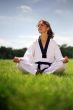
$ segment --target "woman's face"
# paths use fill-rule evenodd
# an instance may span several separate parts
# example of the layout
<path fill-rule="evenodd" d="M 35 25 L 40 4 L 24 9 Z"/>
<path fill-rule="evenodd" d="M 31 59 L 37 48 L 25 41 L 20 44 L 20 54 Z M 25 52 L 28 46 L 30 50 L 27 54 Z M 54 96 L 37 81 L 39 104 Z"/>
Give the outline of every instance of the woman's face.
<path fill-rule="evenodd" d="M 40 23 L 39 21 L 38 28 L 39 33 L 43 34 L 41 33 L 47 33 L 47 32 L 49 29 L 50 28 L 45 25 L 47 24 L 45 24 L 41 21 Z"/>

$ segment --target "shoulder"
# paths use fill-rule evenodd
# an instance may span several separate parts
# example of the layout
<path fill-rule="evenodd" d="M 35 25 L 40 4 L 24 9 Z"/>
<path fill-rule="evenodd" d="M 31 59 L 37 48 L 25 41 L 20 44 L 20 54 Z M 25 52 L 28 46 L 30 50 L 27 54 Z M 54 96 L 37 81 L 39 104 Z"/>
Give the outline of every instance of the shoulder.
<path fill-rule="evenodd" d="M 59 47 L 58 43 L 53 39 L 50 39 L 50 45 L 54 47 L 55 49 L 55 47 Z"/>
<path fill-rule="evenodd" d="M 57 42 L 53 39 L 51 37 L 50 42 L 52 44 L 57 44 Z"/>
<path fill-rule="evenodd" d="M 37 39 L 33 41 L 32 45 L 36 45 L 38 41 L 38 39 Z"/>

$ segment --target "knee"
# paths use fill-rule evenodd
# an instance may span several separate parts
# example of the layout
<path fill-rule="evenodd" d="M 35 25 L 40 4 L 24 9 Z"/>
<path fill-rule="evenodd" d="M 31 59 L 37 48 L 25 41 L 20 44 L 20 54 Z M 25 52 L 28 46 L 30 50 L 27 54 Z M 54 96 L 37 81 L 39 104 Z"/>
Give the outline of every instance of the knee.
<path fill-rule="evenodd" d="M 66 66 L 62 61 L 58 63 L 58 67 L 56 71 L 54 72 L 64 72 L 65 70 L 65 66 Z"/>
<path fill-rule="evenodd" d="M 65 64 L 61 61 L 59 63 L 59 67 L 61 68 L 65 68 Z"/>

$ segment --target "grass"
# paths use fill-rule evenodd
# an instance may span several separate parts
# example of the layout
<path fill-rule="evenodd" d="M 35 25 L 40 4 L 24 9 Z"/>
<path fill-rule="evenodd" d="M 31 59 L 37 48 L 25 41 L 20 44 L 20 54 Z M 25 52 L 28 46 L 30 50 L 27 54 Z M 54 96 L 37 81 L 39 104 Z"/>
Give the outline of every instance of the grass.
<path fill-rule="evenodd" d="M 70 60 L 68 64 L 67 65 L 66 70 L 64 75 L 56 75 L 52 74 L 48 75 L 38 75 L 36 76 L 32 75 L 28 75 L 24 74 L 16 68 L 16 65 L 11 61 L 13 60 L 0 60 L 0 110 L 73 110 L 73 60 Z"/>

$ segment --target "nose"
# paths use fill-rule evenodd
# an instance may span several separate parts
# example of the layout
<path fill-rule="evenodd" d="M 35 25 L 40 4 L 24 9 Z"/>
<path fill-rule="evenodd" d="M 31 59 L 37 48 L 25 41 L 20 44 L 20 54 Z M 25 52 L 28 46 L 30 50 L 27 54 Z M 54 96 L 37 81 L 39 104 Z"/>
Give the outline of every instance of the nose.
<path fill-rule="evenodd" d="M 38 28 L 41 28 L 41 25 L 39 25 Z"/>
<path fill-rule="evenodd" d="M 38 28 L 39 31 L 43 29 L 42 28 L 40 25 Z"/>
<path fill-rule="evenodd" d="M 38 29 L 40 29 L 44 26 L 40 24 L 38 27 Z"/>

